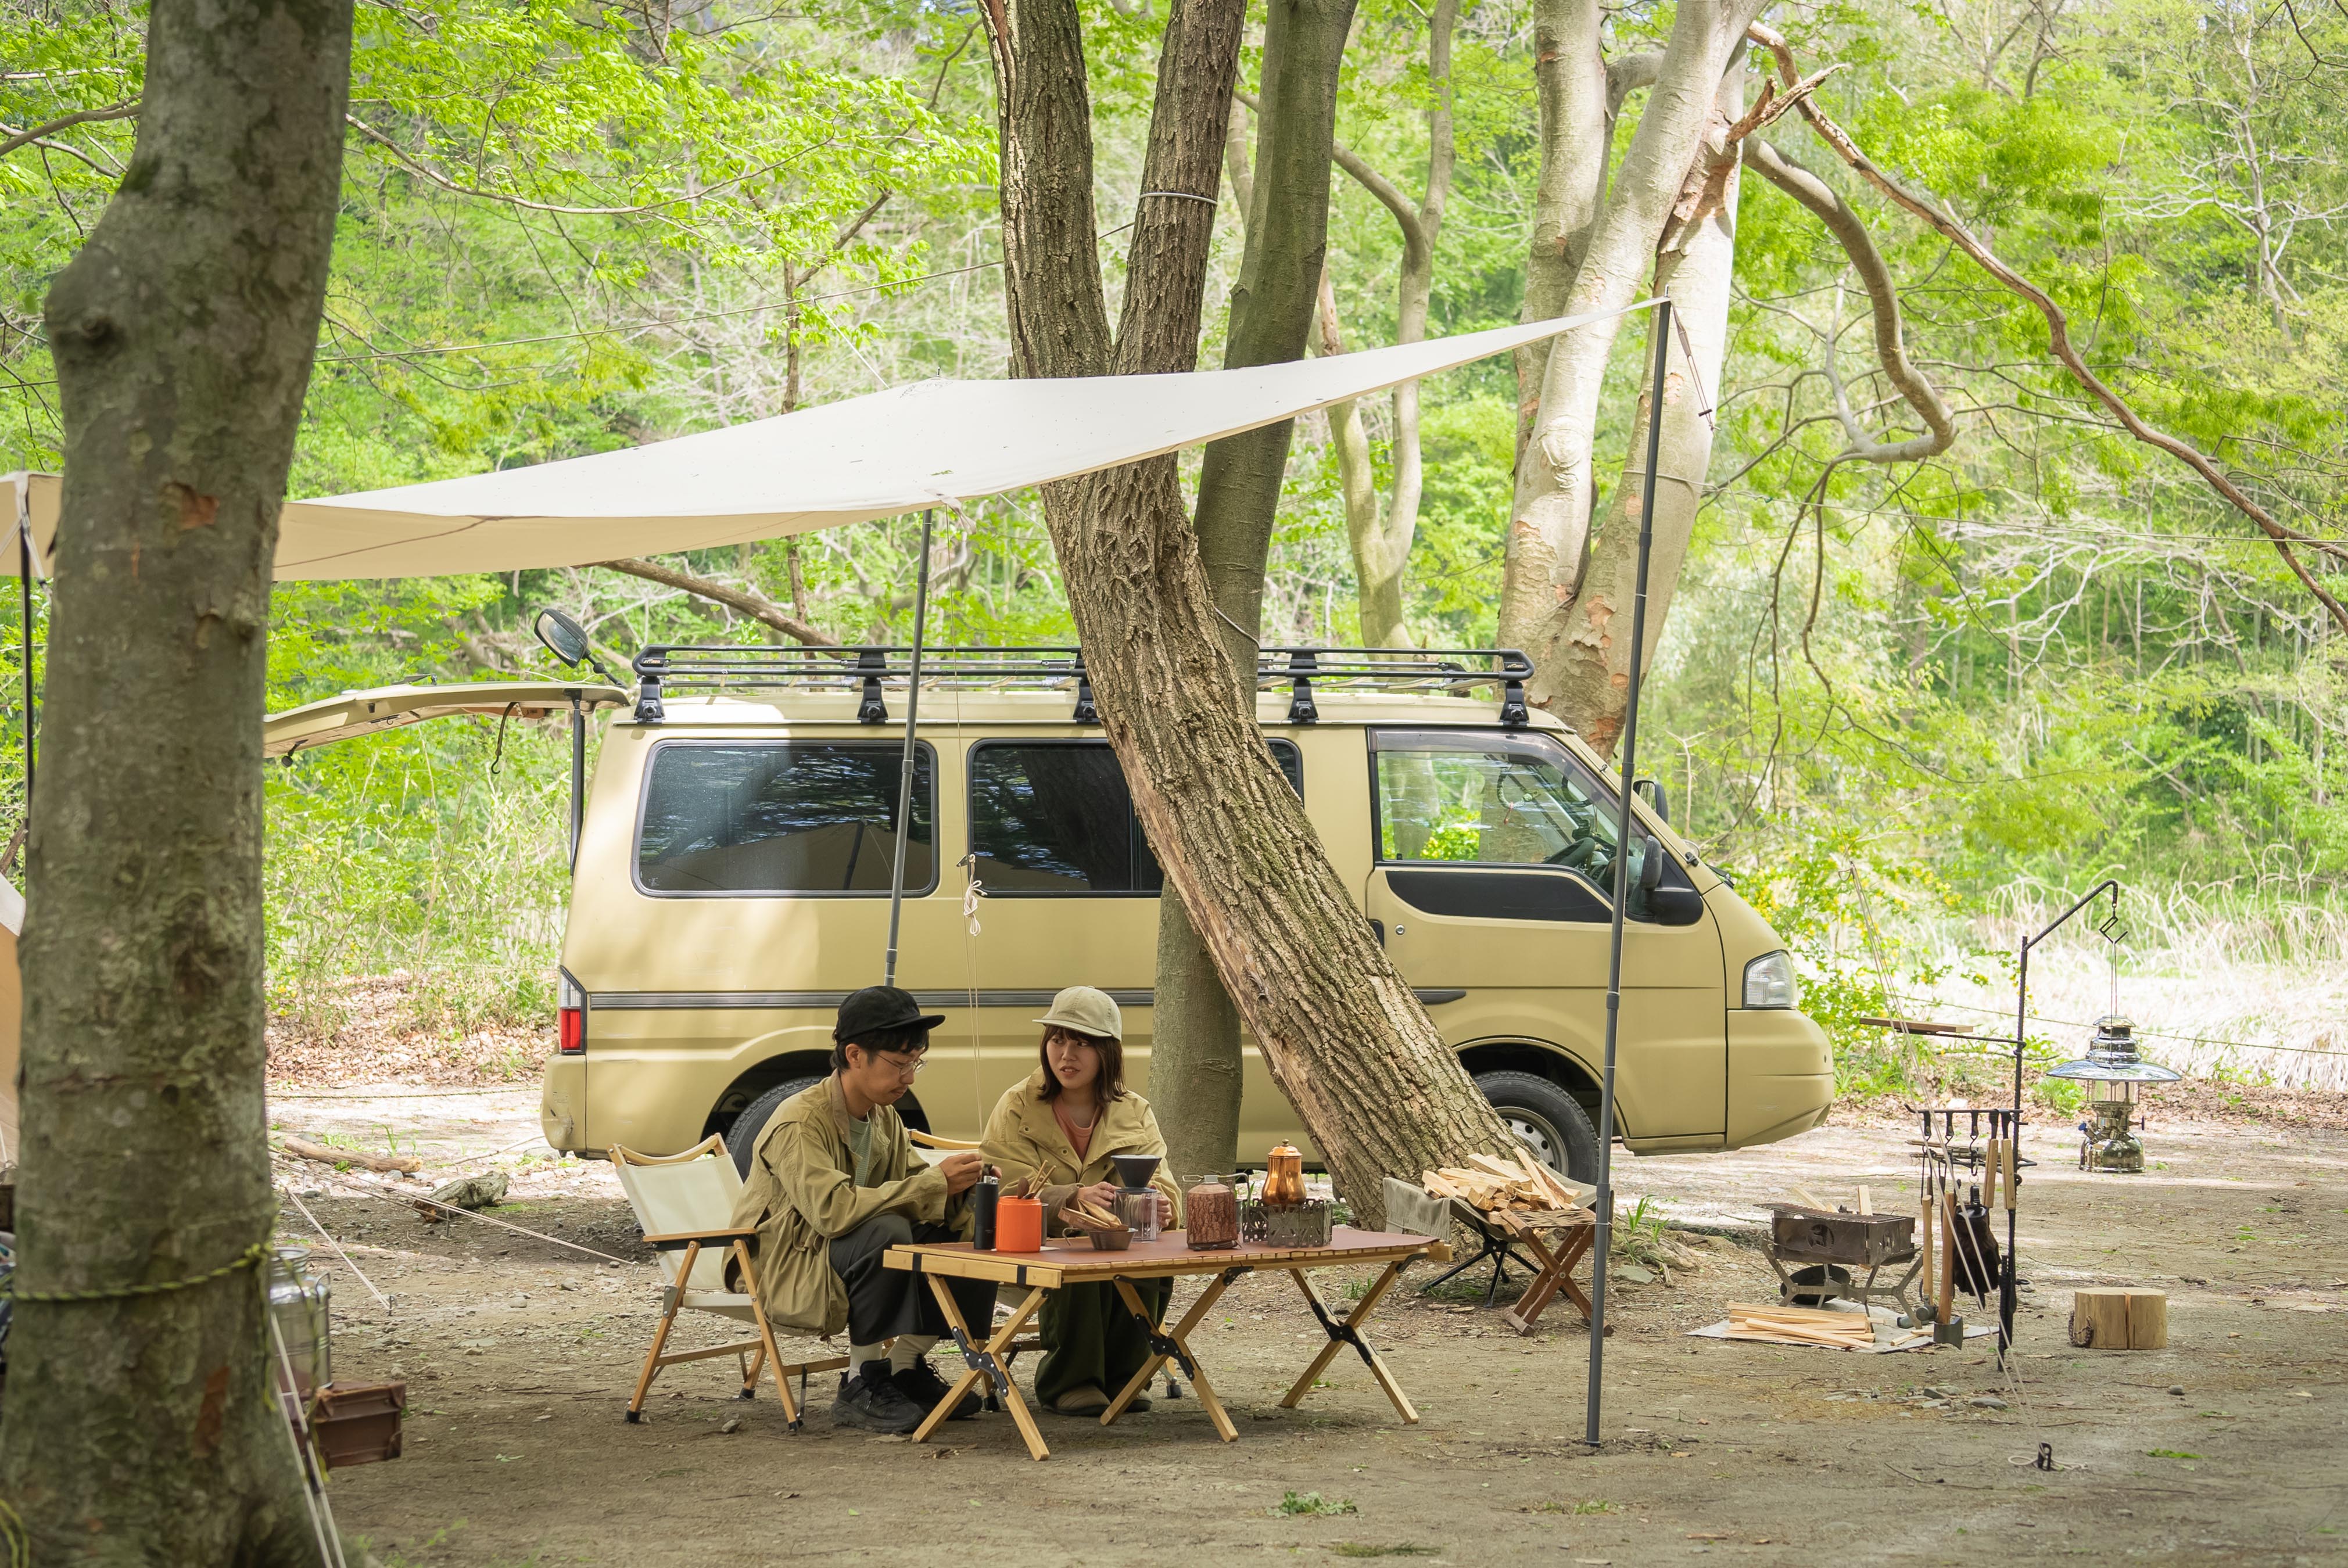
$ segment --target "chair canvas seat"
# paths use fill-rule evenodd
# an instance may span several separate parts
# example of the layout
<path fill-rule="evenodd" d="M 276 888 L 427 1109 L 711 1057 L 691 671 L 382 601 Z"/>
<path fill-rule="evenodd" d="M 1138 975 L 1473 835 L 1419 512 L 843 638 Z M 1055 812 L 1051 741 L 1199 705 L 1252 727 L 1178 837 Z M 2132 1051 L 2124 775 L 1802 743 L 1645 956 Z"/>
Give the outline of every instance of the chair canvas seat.
<path fill-rule="evenodd" d="M 666 1243 L 658 1253 L 664 1289 L 664 1309 L 628 1409 L 627 1419 L 640 1420 L 646 1392 L 660 1370 L 675 1363 L 734 1355 L 742 1369 L 740 1398 L 751 1398 L 763 1369 L 770 1366 L 789 1427 L 798 1430 L 803 1415 L 786 1378 L 796 1373 L 804 1384 L 808 1374 L 847 1368 L 844 1354 L 789 1365 L 782 1362 L 760 1301 L 752 1251 L 743 1238 L 727 1236 L 742 1182 L 721 1138 L 714 1135 L 691 1150 L 668 1157 L 647 1156 L 614 1144 L 608 1153 L 642 1231 L 646 1236 L 707 1237 L 696 1245 Z M 668 1338 L 679 1311 L 697 1312 L 755 1325 L 758 1338 L 708 1348 L 667 1352 Z M 736 1277 L 745 1289 L 729 1289 L 728 1260 L 740 1264 Z"/>

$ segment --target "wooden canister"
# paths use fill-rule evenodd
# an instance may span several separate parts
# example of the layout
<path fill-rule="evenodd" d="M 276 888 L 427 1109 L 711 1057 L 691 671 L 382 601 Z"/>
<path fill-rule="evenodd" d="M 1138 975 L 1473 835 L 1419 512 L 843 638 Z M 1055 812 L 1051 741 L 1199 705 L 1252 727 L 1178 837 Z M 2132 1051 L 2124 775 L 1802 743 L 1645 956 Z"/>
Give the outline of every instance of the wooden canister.
<path fill-rule="evenodd" d="M 1290 1206 L 1302 1204 L 1305 1198 L 1301 1152 L 1292 1145 L 1283 1143 L 1270 1150 L 1267 1158 L 1267 1170 L 1262 1201 L 1269 1206 Z"/>
<path fill-rule="evenodd" d="M 1238 1217 L 1236 1197 L 1231 1186 L 1220 1176 L 1210 1175 L 1200 1178 L 1185 1195 L 1186 1243 L 1189 1250 L 1229 1249 L 1238 1242 Z"/>

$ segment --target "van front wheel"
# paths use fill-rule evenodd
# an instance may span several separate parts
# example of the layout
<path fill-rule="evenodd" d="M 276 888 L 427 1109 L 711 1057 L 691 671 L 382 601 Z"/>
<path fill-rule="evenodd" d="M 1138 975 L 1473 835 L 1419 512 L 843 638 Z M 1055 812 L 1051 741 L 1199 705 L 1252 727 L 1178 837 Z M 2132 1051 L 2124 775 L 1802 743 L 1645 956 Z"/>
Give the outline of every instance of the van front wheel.
<path fill-rule="evenodd" d="M 1598 1163 L 1597 1133 L 1581 1107 L 1559 1086 L 1543 1078 L 1518 1071 L 1496 1071 L 1477 1075 L 1474 1081 L 1521 1142 L 1540 1161 L 1576 1181 L 1595 1182 Z"/>
<path fill-rule="evenodd" d="M 786 1081 L 759 1096 L 737 1115 L 726 1135 L 726 1149 L 742 1178 L 748 1176 L 757 1138 L 783 1102 L 820 1081 L 819 1078 L 811 1076 Z"/>

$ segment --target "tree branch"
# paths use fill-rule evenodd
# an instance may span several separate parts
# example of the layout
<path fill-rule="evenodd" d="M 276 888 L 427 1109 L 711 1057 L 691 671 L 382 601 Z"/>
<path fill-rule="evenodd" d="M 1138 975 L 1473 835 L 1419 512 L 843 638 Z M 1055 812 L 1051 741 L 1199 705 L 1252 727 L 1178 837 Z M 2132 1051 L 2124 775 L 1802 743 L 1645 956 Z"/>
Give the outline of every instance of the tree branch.
<path fill-rule="evenodd" d="M 1838 386 L 1838 409 L 1850 447 L 1845 456 L 1881 464 L 1919 460 L 1945 451 L 1954 440 L 1954 419 L 1933 386 L 1910 362 L 1905 349 L 1898 288 L 1863 222 L 1837 192 L 1807 169 L 1787 159 L 1756 136 L 1743 141 L 1743 162 L 1814 213 L 1841 244 L 1867 292 L 1872 306 L 1877 355 L 1888 378 L 1927 425 L 1928 434 L 1901 442 L 1882 444 L 1870 439 L 1850 414 Z"/>
<path fill-rule="evenodd" d="M 646 579 L 729 607 L 808 646 L 825 648 L 840 647 L 839 640 L 783 610 L 762 596 L 683 570 L 640 559 L 627 558 L 595 563 L 602 567 Z"/>
<path fill-rule="evenodd" d="M 2047 322 L 2052 352 L 2079 383 L 2137 440 L 2169 454 L 2199 474 L 2217 493 L 2256 524 L 2275 546 L 2288 566 L 2343 630 L 2348 630 L 2348 608 L 2317 581 L 2291 547 L 2296 542 L 2348 560 L 2348 548 L 2286 527 L 2244 492 L 2214 461 L 2189 444 L 2149 425 L 2089 367 L 2070 339 L 2066 314 L 2050 296 L 2007 265 L 1941 204 L 1910 190 L 1869 159 L 1845 130 L 1805 94 L 1798 102 L 1799 110 L 1831 149 L 1883 195 L 1947 238 L 2000 283 L 2034 306 Z M 1756 21 L 1748 27 L 1747 36 L 1771 51 L 1788 87 L 1798 81 L 1791 50 L 1780 35 Z"/>
<path fill-rule="evenodd" d="M 102 108 L 77 111 L 41 125 L 18 131 L 0 125 L 0 132 L 7 138 L 0 141 L 0 156 L 5 156 L 57 132 L 77 125 L 135 118 L 140 110 L 141 99 L 134 98 Z"/>
<path fill-rule="evenodd" d="M 489 200 L 530 210 L 572 216 L 633 216 L 645 214 L 710 196 L 727 186 L 736 184 L 780 167 L 783 160 L 777 160 L 693 191 L 640 205 L 621 207 L 588 207 L 545 203 L 514 195 L 467 186 L 452 180 L 410 156 L 387 135 L 353 116 L 345 115 L 346 124 L 380 147 L 411 172 L 452 193 L 469 198 Z"/>

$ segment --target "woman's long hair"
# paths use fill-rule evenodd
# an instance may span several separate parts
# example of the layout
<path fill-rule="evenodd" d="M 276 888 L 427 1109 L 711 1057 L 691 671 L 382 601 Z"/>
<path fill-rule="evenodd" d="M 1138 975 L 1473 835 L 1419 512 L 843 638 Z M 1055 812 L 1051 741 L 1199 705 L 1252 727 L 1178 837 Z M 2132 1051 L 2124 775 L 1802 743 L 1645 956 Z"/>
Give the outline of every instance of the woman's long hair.
<path fill-rule="evenodd" d="M 1039 1062 L 1043 1070 L 1044 1081 L 1038 1097 L 1046 1103 L 1057 1099 L 1065 1090 L 1052 1068 L 1049 1052 L 1050 1043 L 1055 1035 L 1062 1035 L 1095 1047 L 1099 1058 L 1099 1071 L 1096 1086 L 1097 1098 L 1101 1104 L 1123 1099 L 1125 1092 L 1121 1043 L 1114 1037 L 1097 1037 L 1056 1025 L 1046 1027 L 1039 1043 Z"/>

